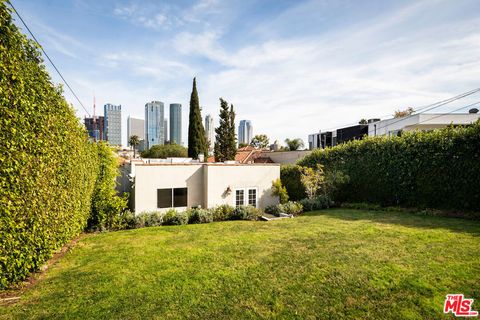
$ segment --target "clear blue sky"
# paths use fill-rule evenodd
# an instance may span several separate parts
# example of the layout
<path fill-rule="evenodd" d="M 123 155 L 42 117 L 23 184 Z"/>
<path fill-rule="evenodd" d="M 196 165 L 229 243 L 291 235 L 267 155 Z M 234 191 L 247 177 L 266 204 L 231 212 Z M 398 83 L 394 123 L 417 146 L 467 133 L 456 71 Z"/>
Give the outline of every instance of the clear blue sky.
<path fill-rule="evenodd" d="M 232 1 L 221 0 L 175 1 L 46 0 L 42 1 L 11 0 L 46 50 L 91 111 L 94 91 L 97 98 L 97 113 L 103 113 L 103 103 L 122 104 L 124 121 L 124 142 L 126 142 L 126 115 L 142 118 L 145 102 L 159 100 L 167 104 L 178 102 L 184 106 L 184 127 L 183 140 L 186 141 L 187 116 L 192 77 L 197 76 L 200 100 L 204 114 L 211 113 L 218 124 L 219 96 L 233 103 L 237 112 L 237 121 L 250 118 L 254 126 L 254 134 L 265 133 L 271 140 L 300 137 L 307 143 L 307 135 L 319 130 L 357 121 L 362 118 L 383 117 L 400 108 L 422 106 L 480 86 L 480 0 L 414 1 L 308 1 L 252 0 Z M 67 91 L 66 98 L 73 103 L 80 118 L 85 114 Z M 480 100 L 479 94 L 463 103 Z M 51 72 L 55 82 L 61 81 Z M 457 104 L 443 110 L 453 109 Z"/>

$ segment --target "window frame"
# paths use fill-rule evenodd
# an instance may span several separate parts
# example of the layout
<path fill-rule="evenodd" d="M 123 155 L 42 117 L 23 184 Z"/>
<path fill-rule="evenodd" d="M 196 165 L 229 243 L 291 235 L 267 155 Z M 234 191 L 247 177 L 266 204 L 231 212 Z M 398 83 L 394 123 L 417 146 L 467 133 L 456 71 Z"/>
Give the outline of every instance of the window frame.
<path fill-rule="evenodd" d="M 188 187 L 174 187 L 172 188 L 157 188 L 157 209 L 180 208 L 184 208 L 188 207 Z M 159 191 L 162 190 L 170 190 L 170 206 L 166 206 L 160 207 L 159 204 Z M 185 205 L 184 205 L 183 201 L 181 206 L 176 206 L 175 199 L 175 190 L 179 190 L 177 189 L 185 189 L 186 192 L 185 197 Z"/>
<path fill-rule="evenodd" d="M 259 188 L 257 187 L 243 187 L 241 188 L 235 188 L 234 191 L 233 203 L 234 207 L 251 205 L 249 203 L 249 191 L 251 190 L 255 190 L 255 208 L 258 208 L 259 202 Z M 238 205 L 237 204 L 237 191 L 243 191 L 243 203 Z"/>

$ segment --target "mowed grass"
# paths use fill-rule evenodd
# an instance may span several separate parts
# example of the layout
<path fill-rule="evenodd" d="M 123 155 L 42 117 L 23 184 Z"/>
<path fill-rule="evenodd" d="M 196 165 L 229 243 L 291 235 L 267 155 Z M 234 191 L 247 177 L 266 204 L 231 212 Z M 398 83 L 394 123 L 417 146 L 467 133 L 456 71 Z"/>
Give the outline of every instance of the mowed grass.
<path fill-rule="evenodd" d="M 89 235 L 83 239 L 42 277 L 34 287 L 28 290 L 19 302 L 12 306 L 0 306 L 2 318 L 59 318 L 98 319 L 107 318 L 140 319 L 152 318 L 165 319 L 187 318 L 198 319 L 237 319 L 260 318 L 309 319 L 321 318 L 431 319 L 444 317 L 442 310 L 445 295 L 449 293 L 464 293 L 466 297 L 480 299 L 480 223 L 452 218 L 426 217 L 400 213 L 331 209 L 280 221 L 260 222 L 235 221 L 173 227 L 162 227 Z M 480 304 L 477 299 L 473 307 L 480 310 Z"/>

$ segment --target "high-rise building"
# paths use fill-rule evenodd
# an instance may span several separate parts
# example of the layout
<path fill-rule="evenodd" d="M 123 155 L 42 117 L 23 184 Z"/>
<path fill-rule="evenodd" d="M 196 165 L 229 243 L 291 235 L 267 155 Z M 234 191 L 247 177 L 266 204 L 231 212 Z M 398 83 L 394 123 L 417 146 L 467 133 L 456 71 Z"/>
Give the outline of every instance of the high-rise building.
<path fill-rule="evenodd" d="M 164 121 L 164 142 L 166 143 L 168 140 L 169 142 L 168 137 L 168 119 L 165 118 Z"/>
<path fill-rule="evenodd" d="M 127 141 L 129 140 L 131 136 L 135 135 L 139 137 L 139 140 L 144 140 L 145 138 L 145 121 L 142 119 L 133 118 L 129 116 L 128 115 L 127 122 Z"/>
<path fill-rule="evenodd" d="M 238 134 L 238 141 L 239 143 L 250 144 L 251 141 L 253 137 L 253 128 L 252 124 L 250 120 L 241 120 L 239 125 Z"/>
<path fill-rule="evenodd" d="M 145 104 L 145 132 L 146 148 L 149 149 L 155 145 L 163 145 L 165 140 L 164 135 L 164 103 L 159 101 L 153 101 Z"/>
<path fill-rule="evenodd" d="M 122 146 L 122 132 L 121 109 L 121 105 L 114 105 L 108 103 L 104 105 L 104 126 L 105 128 L 106 140 L 112 145 Z"/>
<path fill-rule="evenodd" d="M 214 149 L 215 137 L 214 132 L 215 134 L 214 127 L 213 118 L 209 113 L 205 118 L 205 134 L 207 142 L 209 146 L 209 151 L 211 151 Z"/>
<path fill-rule="evenodd" d="M 84 123 L 90 137 L 97 141 L 105 140 L 104 127 L 104 117 L 102 116 L 94 116 L 96 117 L 91 117 L 87 118 L 87 116 L 84 120 Z"/>
<path fill-rule="evenodd" d="M 171 104 L 170 105 L 170 142 L 173 143 L 180 145 L 182 144 L 182 108 L 181 104 L 175 103 Z"/>

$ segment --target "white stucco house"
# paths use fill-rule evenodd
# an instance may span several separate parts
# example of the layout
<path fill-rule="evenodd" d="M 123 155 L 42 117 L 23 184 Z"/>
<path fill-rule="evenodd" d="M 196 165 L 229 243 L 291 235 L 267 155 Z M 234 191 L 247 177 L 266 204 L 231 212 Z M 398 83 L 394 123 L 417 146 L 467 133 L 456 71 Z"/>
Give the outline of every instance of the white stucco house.
<path fill-rule="evenodd" d="M 264 208 L 270 205 L 278 204 L 278 197 L 274 197 L 271 192 L 272 181 L 280 178 L 280 164 L 274 164 L 202 163 L 191 161 L 169 161 L 153 162 L 133 161 L 131 165 L 130 178 L 133 182 L 131 191 L 132 199 L 132 208 L 136 214 L 149 211 L 165 211 L 171 208 L 182 210 L 193 207 L 208 208 L 223 204 L 235 206 L 244 205 L 252 205 L 258 208 Z"/>

